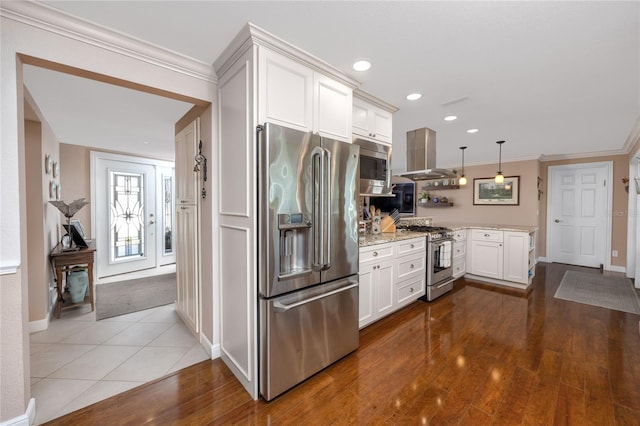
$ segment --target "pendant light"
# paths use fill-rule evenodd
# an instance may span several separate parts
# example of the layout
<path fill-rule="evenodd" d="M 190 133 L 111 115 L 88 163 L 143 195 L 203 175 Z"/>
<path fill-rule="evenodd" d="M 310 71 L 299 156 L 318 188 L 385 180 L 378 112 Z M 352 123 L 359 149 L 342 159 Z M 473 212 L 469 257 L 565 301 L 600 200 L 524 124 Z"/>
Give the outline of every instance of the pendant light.
<path fill-rule="evenodd" d="M 505 144 L 505 141 L 499 141 L 495 142 L 499 145 L 499 169 L 494 179 L 495 183 L 499 183 L 500 184 L 504 182 L 504 176 L 501 170 L 501 147 L 504 142 Z"/>
<path fill-rule="evenodd" d="M 462 152 L 462 159 L 461 176 L 458 182 L 460 186 L 463 186 L 467 184 L 467 178 L 465 177 L 464 170 L 464 150 L 468 147 L 464 146 L 459 148 Z"/>

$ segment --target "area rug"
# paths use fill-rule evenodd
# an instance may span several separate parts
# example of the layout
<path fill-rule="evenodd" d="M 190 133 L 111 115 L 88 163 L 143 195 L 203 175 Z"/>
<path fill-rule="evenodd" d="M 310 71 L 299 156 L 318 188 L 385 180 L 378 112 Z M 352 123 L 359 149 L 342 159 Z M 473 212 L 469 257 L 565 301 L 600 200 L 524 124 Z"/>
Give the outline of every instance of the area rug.
<path fill-rule="evenodd" d="M 116 282 L 95 284 L 96 300 L 95 307 L 97 320 L 113 317 L 172 303 L 176 301 L 176 273 L 155 276 Z"/>
<path fill-rule="evenodd" d="M 567 271 L 564 276 L 554 296 L 556 298 L 635 314 L 640 314 L 640 303 L 636 292 L 630 280 L 627 278 L 619 276 L 610 276 L 592 273 L 587 273 L 575 271 Z"/>

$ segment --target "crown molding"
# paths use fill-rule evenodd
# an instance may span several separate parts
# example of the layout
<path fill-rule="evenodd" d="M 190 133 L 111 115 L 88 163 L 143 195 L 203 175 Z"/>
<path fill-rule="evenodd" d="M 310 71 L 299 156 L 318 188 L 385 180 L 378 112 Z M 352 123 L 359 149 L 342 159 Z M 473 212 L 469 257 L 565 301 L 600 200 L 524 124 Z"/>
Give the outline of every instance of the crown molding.
<path fill-rule="evenodd" d="M 398 107 L 383 100 L 360 89 L 356 88 L 353 93 L 353 96 L 360 99 L 370 103 L 380 108 L 389 112 L 393 113 L 399 110 Z"/>
<path fill-rule="evenodd" d="M 248 22 L 218 58 L 214 63 L 214 67 L 220 77 L 231 67 L 237 58 L 253 45 L 265 47 L 304 65 L 316 71 L 328 76 L 353 89 L 359 86 L 359 82 L 337 68 L 309 53 L 266 31 L 252 23 Z"/>
<path fill-rule="evenodd" d="M 153 44 L 67 13 L 43 4 L 32 1 L 13 1 L 11 2 L 2 2 L 0 6 L 0 16 L 27 25 L 122 55 L 195 78 L 217 84 L 217 78 L 212 65 L 171 50 Z"/>
<path fill-rule="evenodd" d="M 545 155 L 541 155 L 539 160 L 542 162 L 546 162 L 564 160 L 572 160 L 588 158 L 602 157 L 617 156 L 622 155 L 626 155 L 629 153 L 624 149 L 617 150 L 599 151 L 592 152 L 569 154 Z"/>
<path fill-rule="evenodd" d="M 623 151 L 624 149 L 626 153 L 630 153 L 632 149 L 636 142 L 640 141 L 640 115 L 636 120 L 635 124 L 623 146 Z"/>

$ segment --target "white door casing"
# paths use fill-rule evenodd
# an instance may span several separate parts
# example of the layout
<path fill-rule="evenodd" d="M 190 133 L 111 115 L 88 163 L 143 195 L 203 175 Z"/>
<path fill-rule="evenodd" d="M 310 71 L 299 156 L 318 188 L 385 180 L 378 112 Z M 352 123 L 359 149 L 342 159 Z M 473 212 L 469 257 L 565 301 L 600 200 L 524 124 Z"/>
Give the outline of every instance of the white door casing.
<path fill-rule="evenodd" d="M 640 150 L 631 157 L 629 165 L 629 184 L 628 207 L 628 225 L 627 262 L 626 267 L 627 277 L 635 279 L 634 284 L 636 288 L 640 288 L 640 260 L 637 259 L 640 255 L 640 194 L 638 194 L 635 179 L 640 179 Z"/>
<path fill-rule="evenodd" d="M 611 229 L 612 195 L 611 185 L 613 166 L 611 162 L 598 162 L 556 166 L 550 166 L 548 171 L 549 193 L 547 212 L 547 254 L 549 261 L 592 267 L 602 266 L 606 269 L 611 269 L 610 249 Z"/>

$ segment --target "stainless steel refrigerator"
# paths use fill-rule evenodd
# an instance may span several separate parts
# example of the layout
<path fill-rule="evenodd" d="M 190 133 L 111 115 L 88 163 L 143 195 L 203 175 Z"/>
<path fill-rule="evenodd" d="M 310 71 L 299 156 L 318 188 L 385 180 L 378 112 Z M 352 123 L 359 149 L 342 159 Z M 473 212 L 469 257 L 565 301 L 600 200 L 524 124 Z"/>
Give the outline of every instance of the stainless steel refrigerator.
<path fill-rule="evenodd" d="M 358 146 L 267 123 L 259 128 L 259 200 L 259 316 L 260 392 L 264 399 L 270 400 L 358 348 L 358 248 L 356 186 L 359 154 Z"/>

